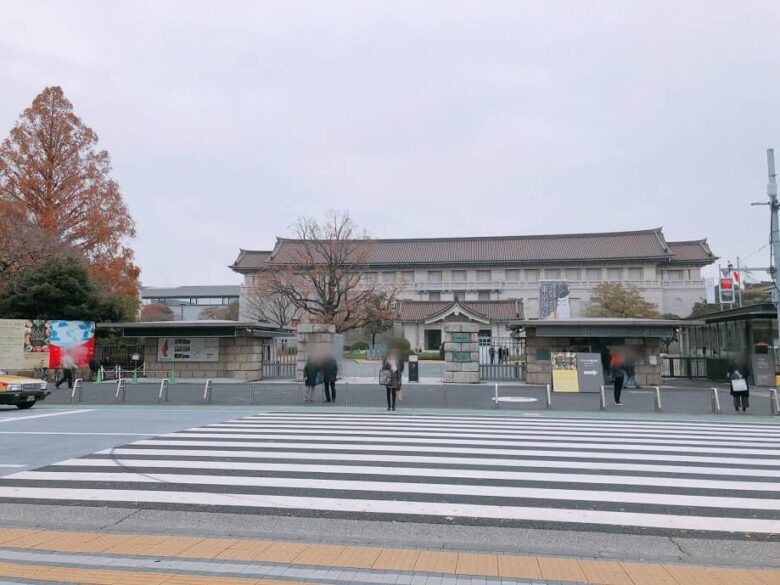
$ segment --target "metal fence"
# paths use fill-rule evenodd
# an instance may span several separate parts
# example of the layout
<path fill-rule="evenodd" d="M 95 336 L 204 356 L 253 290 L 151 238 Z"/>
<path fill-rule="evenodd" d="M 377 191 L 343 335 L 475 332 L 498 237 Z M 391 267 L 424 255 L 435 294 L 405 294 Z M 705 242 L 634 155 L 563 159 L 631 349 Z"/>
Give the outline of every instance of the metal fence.
<path fill-rule="evenodd" d="M 524 380 L 525 346 L 525 339 L 510 337 L 485 337 L 479 339 L 479 351 L 480 379 L 485 380 Z"/>
<path fill-rule="evenodd" d="M 663 357 L 662 370 L 662 376 L 669 378 L 708 378 L 708 359 L 699 357 Z"/>
<path fill-rule="evenodd" d="M 480 364 L 480 379 L 493 381 L 512 380 L 525 380 L 525 369 L 523 364 L 518 363 L 516 364 L 502 364 L 500 365 Z"/>

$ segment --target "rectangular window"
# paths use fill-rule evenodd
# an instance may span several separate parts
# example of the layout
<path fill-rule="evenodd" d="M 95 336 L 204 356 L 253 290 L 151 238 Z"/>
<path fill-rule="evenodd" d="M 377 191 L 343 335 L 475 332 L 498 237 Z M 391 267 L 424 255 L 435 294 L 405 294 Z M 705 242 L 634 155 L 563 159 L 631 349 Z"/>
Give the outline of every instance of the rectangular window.
<path fill-rule="evenodd" d="M 672 281 L 680 281 L 684 278 L 682 278 L 683 271 L 681 270 L 668 270 L 667 273 L 667 280 Z"/>
<path fill-rule="evenodd" d="M 508 282 L 519 282 L 519 275 L 520 271 L 517 269 L 507 269 L 505 272 L 505 280 Z"/>
<path fill-rule="evenodd" d="M 429 301 L 440 301 L 441 299 L 441 293 L 437 291 L 433 291 L 428 293 L 428 297 Z"/>
<path fill-rule="evenodd" d="M 396 272 L 382 272 L 382 283 L 387 284 L 391 284 L 395 283 L 396 279 Z"/>
<path fill-rule="evenodd" d="M 477 270 L 477 281 L 480 282 L 490 282 L 491 280 L 491 271 L 489 270 Z"/>
<path fill-rule="evenodd" d="M 453 270 L 451 274 L 452 282 L 462 283 L 466 282 L 467 275 L 465 270 Z"/>
<path fill-rule="evenodd" d="M 566 269 L 565 274 L 566 280 L 570 282 L 576 282 L 580 280 L 580 269 L 574 268 L 575 269 Z"/>
<path fill-rule="evenodd" d="M 490 301 L 491 299 L 491 295 L 490 291 L 478 291 L 478 300 L 481 301 Z"/>
<path fill-rule="evenodd" d="M 607 280 L 612 281 L 621 281 L 623 278 L 623 273 L 622 268 L 608 268 L 607 273 Z"/>
<path fill-rule="evenodd" d="M 547 279 L 554 280 L 558 280 L 561 278 L 561 274 L 560 269 L 546 269 L 545 272 L 545 278 Z"/>
<path fill-rule="evenodd" d="M 442 283 L 442 271 L 428 271 L 427 276 L 427 283 Z"/>
<path fill-rule="evenodd" d="M 431 351 L 438 351 L 441 346 L 441 329 L 436 329 L 434 330 L 425 330 L 424 334 L 425 338 L 425 349 Z"/>
<path fill-rule="evenodd" d="M 628 268 L 628 279 L 631 281 L 639 281 L 643 280 L 643 269 L 639 268 Z"/>
<path fill-rule="evenodd" d="M 586 275 L 587 281 L 593 282 L 594 281 L 602 281 L 602 270 L 599 268 L 587 268 L 586 271 Z"/>
<path fill-rule="evenodd" d="M 414 283 L 415 278 L 414 273 L 414 271 L 402 271 L 401 275 L 403 284 L 409 284 Z"/>
<path fill-rule="evenodd" d="M 525 271 L 526 281 L 531 282 L 537 282 L 539 278 L 539 271 L 536 269 L 530 269 Z"/>

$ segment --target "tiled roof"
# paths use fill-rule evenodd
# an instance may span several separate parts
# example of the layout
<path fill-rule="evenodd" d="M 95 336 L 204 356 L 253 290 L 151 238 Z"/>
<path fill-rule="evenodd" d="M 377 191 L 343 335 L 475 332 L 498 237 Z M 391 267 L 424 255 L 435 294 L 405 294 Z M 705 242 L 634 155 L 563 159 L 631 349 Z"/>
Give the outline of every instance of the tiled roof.
<path fill-rule="evenodd" d="M 141 298 L 178 298 L 201 297 L 238 297 L 240 292 L 240 285 L 217 285 L 215 286 L 191 286 L 169 287 L 162 288 L 158 287 L 142 287 L 141 292 Z"/>
<path fill-rule="evenodd" d="M 487 264 L 514 263 L 521 264 L 596 261 L 646 260 L 669 261 L 674 257 L 673 250 L 664 238 L 661 228 L 648 230 L 606 233 L 460 238 L 404 239 L 382 239 L 354 240 L 357 255 L 367 265 L 379 268 L 439 264 Z M 278 265 L 298 263 L 302 245 L 300 240 L 279 238 L 273 252 L 255 252 L 242 250 L 233 266 L 237 271 L 258 269 L 270 261 Z M 707 264 L 715 259 L 704 241 L 678 243 L 680 254 L 675 260 Z"/>
<path fill-rule="evenodd" d="M 716 258 L 710 249 L 706 240 L 694 240 L 696 241 L 674 242 L 669 242 L 668 244 L 674 255 L 669 259 L 673 262 L 689 262 L 714 261 Z"/>
<path fill-rule="evenodd" d="M 523 309 L 522 302 L 518 300 L 503 300 L 501 301 L 458 301 L 461 306 L 493 321 L 505 321 L 523 319 Z M 424 321 L 432 316 L 442 312 L 454 303 L 450 301 L 400 301 L 399 306 L 399 320 L 408 322 L 415 321 Z"/>

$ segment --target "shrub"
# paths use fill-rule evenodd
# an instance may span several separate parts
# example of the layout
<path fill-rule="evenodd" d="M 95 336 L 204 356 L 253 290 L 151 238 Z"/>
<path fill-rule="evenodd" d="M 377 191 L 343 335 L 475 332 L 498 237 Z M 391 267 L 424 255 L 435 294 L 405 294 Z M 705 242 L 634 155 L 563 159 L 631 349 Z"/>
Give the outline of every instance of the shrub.
<path fill-rule="evenodd" d="M 363 341 L 358 341 L 354 343 L 353 343 L 351 347 L 351 350 L 355 351 L 359 351 L 368 350 L 369 348 L 369 344 Z"/>
<path fill-rule="evenodd" d="M 430 351 L 426 352 L 418 352 L 418 359 L 421 361 L 432 361 L 439 360 L 443 359 L 439 352 L 435 351 Z"/>
<path fill-rule="evenodd" d="M 398 338 L 393 338 L 389 344 L 389 348 L 402 350 L 408 353 L 411 349 L 411 344 L 406 338 L 400 337 Z"/>

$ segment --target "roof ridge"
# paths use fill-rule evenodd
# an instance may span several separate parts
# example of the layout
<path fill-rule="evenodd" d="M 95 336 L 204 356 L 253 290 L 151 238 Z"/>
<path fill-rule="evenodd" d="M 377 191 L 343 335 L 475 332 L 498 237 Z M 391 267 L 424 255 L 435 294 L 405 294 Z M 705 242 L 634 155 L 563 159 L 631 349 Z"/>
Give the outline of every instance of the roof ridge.
<path fill-rule="evenodd" d="M 662 227 L 649 229 L 639 230 L 631 230 L 611 232 L 588 232 L 565 234 L 539 234 L 517 235 L 477 236 L 464 236 L 421 238 L 353 238 L 352 241 L 359 241 L 389 243 L 425 242 L 467 241 L 480 240 L 484 241 L 497 240 L 509 240 L 532 239 L 589 237 L 604 237 L 634 235 L 648 235 L 653 234 L 662 236 Z M 295 238 L 277 237 L 278 243 L 287 242 L 299 242 L 303 239 Z"/>

